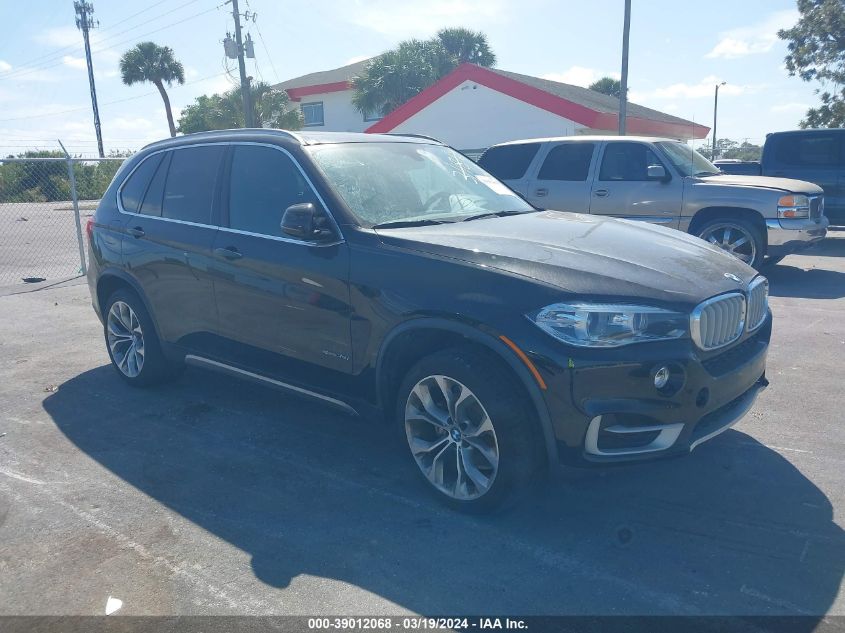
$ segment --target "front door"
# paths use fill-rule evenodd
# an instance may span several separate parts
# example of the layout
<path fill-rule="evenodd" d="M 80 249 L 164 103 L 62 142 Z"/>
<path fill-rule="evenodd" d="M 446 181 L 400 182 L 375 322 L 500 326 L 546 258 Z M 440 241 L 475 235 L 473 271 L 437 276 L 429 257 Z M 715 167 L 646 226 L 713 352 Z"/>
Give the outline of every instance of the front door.
<path fill-rule="evenodd" d="M 349 252 L 340 235 L 327 243 L 315 243 L 294 239 L 281 232 L 281 221 L 285 210 L 293 204 L 309 202 L 325 212 L 325 208 L 299 166 L 288 152 L 277 146 L 237 143 L 231 150 L 228 185 L 223 195 L 224 222 L 213 243 L 215 291 L 221 334 L 236 345 L 226 348 L 236 350 L 237 360 L 247 358 L 251 351 L 268 352 L 345 372 L 351 371 L 349 280 Z"/>
<path fill-rule="evenodd" d="M 683 199 L 683 183 L 681 178 L 675 177 L 668 181 L 648 179 L 648 167 L 656 164 L 665 168 L 667 175 L 671 174 L 668 167 L 647 144 L 633 141 L 607 141 L 604 146 L 597 174 L 593 181 L 590 197 L 590 213 L 651 222 L 678 229 Z"/>

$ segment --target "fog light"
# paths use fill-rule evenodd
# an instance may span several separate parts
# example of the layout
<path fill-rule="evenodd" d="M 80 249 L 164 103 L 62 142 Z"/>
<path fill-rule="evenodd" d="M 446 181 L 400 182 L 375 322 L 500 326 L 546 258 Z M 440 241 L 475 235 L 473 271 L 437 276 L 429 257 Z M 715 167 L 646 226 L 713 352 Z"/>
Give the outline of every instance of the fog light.
<path fill-rule="evenodd" d="M 654 377 L 654 385 L 656 389 L 661 390 L 668 384 L 670 377 L 670 369 L 666 366 L 662 366 L 655 372 Z"/>

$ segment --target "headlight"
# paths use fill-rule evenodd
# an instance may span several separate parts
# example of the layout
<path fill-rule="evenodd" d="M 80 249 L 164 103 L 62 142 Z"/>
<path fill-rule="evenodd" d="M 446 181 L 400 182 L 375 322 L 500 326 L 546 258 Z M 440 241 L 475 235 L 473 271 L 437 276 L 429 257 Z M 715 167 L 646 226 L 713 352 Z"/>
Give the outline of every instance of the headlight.
<path fill-rule="evenodd" d="M 779 198 L 778 203 L 778 217 L 785 219 L 795 219 L 808 218 L 810 211 L 809 198 L 805 195 L 790 194 Z"/>
<path fill-rule="evenodd" d="M 526 316 L 547 333 L 568 344 L 583 347 L 616 347 L 633 343 L 679 339 L 688 336 L 689 315 L 670 311 L 655 307 L 623 304 L 557 303 L 545 307 Z"/>

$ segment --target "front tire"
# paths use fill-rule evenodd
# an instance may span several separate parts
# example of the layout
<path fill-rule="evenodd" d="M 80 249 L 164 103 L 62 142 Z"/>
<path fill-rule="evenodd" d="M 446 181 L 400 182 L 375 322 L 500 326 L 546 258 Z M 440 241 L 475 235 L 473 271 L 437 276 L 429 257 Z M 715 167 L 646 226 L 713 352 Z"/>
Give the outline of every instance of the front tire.
<path fill-rule="evenodd" d="M 699 237 L 722 249 L 755 268 L 759 268 L 762 264 L 766 253 L 764 237 L 759 228 L 752 222 L 743 218 L 719 217 L 705 222 L 696 232 Z"/>
<path fill-rule="evenodd" d="M 174 366 L 165 358 L 151 318 L 143 303 L 135 293 L 127 289 L 119 289 L 112 294 L 106 302 L 104 324 L 104 334 L 107 350 L 112 363 L 119 376 L 130 385 L 139 387 L 152 385 L 161 382 L 174 374 Z"/>
<path fill-rule="evenodd" d="M 402 384 L 397 401 L 397 417 L 404 427 L 404 435 L 413 459 L 429 487 L 439 499 L 454 508 L 469 512 L 488 512 L 514 501 L 536 477 L 542 462 L 536 415 L 501 362 L 491 355 L 470 347 L 461 347 L 438 352 L 422 359 L 409 371 Z"/>

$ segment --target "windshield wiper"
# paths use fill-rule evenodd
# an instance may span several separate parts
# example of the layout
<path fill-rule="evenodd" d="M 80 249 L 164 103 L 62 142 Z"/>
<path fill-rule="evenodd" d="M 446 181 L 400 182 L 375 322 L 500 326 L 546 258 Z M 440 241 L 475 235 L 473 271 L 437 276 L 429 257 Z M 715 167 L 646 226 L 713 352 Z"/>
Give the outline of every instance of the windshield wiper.
<path fill-rule="evenodd" d="M 715 172 L 707 171 L 700 171 L 693 174 L 694 177 L 709 176 L 715 176 L 720 175 L 724 172 L 719 171 Z"/>
<path fill-rule="evenodd" d="M 487 212 L 475 215 L 473 215 L 463 219 L 462 222 L 464 222 L 481 219 L 492 217 L 502 217 L 521 214 L 525 213 L 529 213 L 531 211 L 520 211 L 510 210 L 512 211 L 507 211 Z"/>
<path fill-rule="evenodd" d="M 421 226 L 447 224 L 453 221 L 436 220 L 432 219 L 419 219 L 417 220 L 402 220 L 386 222 L 373 225 L 373 229 L 388 228 L 397 228 Z"/>

